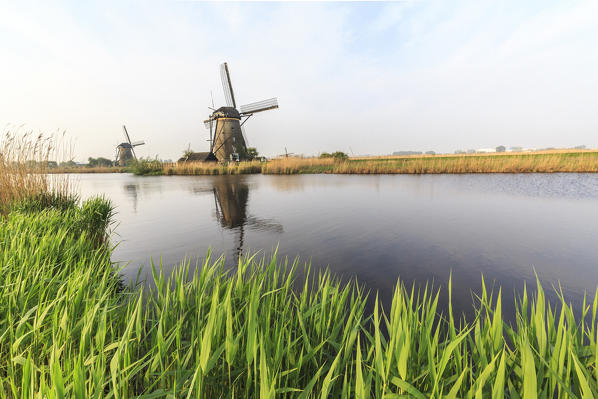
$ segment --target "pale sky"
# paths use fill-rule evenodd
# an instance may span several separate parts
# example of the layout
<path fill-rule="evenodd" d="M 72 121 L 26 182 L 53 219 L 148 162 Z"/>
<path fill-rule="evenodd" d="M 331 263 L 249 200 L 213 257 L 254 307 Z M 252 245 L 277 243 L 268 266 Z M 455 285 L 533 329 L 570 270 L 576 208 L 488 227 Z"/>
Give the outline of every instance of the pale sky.
<path fill-rule="evenodd" d="M 207 3 L 188 1 L 97 1 L 47 2 L 11 1 L 0 4 L 0 128 L 51 133 L 62 130 L 75 140 L 76 159 L 83 162 L 88 156 L 113 158 L 116 145 L 122 141 L 122 124 L 126 124 L 133 140 L 145 140 L 148 144 L 137 149 L 138 156 L 178 159 L 189 144 L 194 151 L 207 151 L 208 134 L 203 125 L 213 93 L 216 106 L 225 105 L 218 65 L 227 60 L 238 105 L 277 96 L 281 109 L 257 114 L 246 123 L 248 140 L 262 155 L 273 156 L 287 151 L 309 155 L 338 150 L 360 154 L 385 154 L 401 150 L 449 152 L 459 149 L 505 146 L 546 147 L 598 146 L 598 1 L 443 1 L 320 3 Z"/>

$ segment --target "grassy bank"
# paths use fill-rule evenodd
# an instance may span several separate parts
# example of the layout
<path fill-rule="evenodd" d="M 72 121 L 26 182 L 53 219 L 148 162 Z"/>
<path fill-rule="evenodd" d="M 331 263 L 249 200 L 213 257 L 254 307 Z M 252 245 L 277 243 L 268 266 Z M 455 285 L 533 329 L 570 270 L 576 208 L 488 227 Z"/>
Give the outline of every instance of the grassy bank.
<path fill-rule="evenodd" d="M 202 162 L 180 164 L 156 165 L 155 174 L 180 175 L 245 174 L 251 173 L 274 174 L 315 174 L 322 173 L 345 174 L 453 174 L 476 173 L 521 173 L 598 172 L 598 152 L 587 151 L 579 152 L 551 151 L 553 152 L 524 153 L 448 155 L 354 158 L 344 161 L 336 161 L 330 158 L 325 159 L 313 158 L 288 158 L 271 160 L 265 163 L 255 162 L 243 162 L 225 166 Z"/>
<path fill-rule="evenodd" d="M 572 308 L 563 300 L 558 311 L 546 302 L 541 286 L 532 298 L 524 293 L 518 302 L 517 326 L 508 325 L 502 321 L 501 294 L 482 291 L 474 321 L 467 323 L 451 313 L 437 314 L 437 290 L 416 291 L 398 283 L 390 309 L 383 310 L 378 304 L 371 314 L 365 312 L 365 294 L 355 283 L 343 284 L 327 273 L 311 276 L 301 288 L 294 285 L 295 266 L 276 260 L 241 259 L 236 270 L 226 273 L 220 260 L 209 260 L 193 271 L 186 263 L 173 275 L 166 275 L 156 266 L 147 289 L 142 287 L 122 288 L 103 238 L 112 213 L 109 201 L 95 198 L 81 205 L 26 204 L 12 208 L 0 226 L 0 272 L 3 277 L 0 293 L 0 397 L 154 397 L 292 398 L 507 397 L 594 397 L 598 392 L 596 313 L 598 309 L 598 296 L 583 306 L 583 318 L 576 319 Z"/>

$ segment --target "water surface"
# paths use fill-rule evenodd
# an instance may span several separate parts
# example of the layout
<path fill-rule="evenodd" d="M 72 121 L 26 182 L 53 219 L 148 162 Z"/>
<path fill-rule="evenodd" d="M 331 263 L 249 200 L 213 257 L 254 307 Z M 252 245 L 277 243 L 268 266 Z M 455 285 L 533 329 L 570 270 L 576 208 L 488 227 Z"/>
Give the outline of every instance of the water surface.
<path fill-rule="evenodd" d="M 277 245 L 279 256 L 297 257 L 316 268 L 327 267 L 343 278 L 355 278 L 388 303 L 398 277 L 408 284 L 432 281 L 444 288 L 452 271 L 455 308 L 465 311 L 471 309 L 472 292 L 479 291 L 482 273 L 486 282 L 501 285 L 507 302 L 525 281 L 534 283 L 534 269 L 546 285 L 561 283 L 570 299 L 578 302 L 585 291 L 594 292 L 598 283 L 598 175 L 588 174 L 456 175 L 409 175 L 357 176 L 353 175 L 237 176 L 175 176 L 141 177 L 125 174 L 77 175 L 83 196 L 104 194 L 114 201 L 118 213 L 113 261 L 129 262 L 122 272 L 125 279 L 135 278 L 140 267 L 147 271 L 152 258 L 171 270 L 186 257 L 201 260 L 210 248 L 215 255 L 224 254 L 232 266 L 241 252 L 259 250 L 268 255 Z"/>

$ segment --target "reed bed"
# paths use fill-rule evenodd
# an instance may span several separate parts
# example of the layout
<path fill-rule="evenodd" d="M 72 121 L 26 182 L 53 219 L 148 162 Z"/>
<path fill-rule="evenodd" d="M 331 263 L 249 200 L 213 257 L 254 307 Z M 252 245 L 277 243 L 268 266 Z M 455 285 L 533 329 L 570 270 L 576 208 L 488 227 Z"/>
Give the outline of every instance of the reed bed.
<path fill-rule="evenodd" d="M 269 161 L 262 169 L 262 173 L 269 174 L 325 173 L 346 174 L 453 174 L 476 173 L 546 173 L 569 172 L 585 172 L 594 173 L 598 172 L 598 152 L 548 152 L 539 154 L 495 155 L 483 154 L 451 156 L 435 156 L 369 159 L 352 159 L 342 162 L 336 162 L 330 159 L 300 158 L 293 158 Z"/>
<path fill-rule="evenodd" d="M 62 167 L 58 167 L 49 169 L 46 173 L 55 174 L 80 174 L 91 173 L 95 174 L 104 173 L 125 173 L 129 170 L 125 167 L 115 167 L 117 166 L 109 167 L 99 167 L 101 166 L 93 167 L 82 166 L 72 167 Z"/>
<path fill-rule="evenodd" d="M 366 312 L 366 293 L 356 282 L 342 283 L 327 272 L 309 273 L 301 284 L 295 279 L 298 263 L 245 256 L 234 271 L 223 269 L 223 259 L 207 259 L 196 269 L 185 263 L 169 276 L 158 265 L 153 268 L 149 284 L 122 288 L 108 249 L 102 238 L 113 212 L 109 201 L 99 198 L 68 209 L 16 207 L 0 225 L 0 316 L 0 396 L 8 398 L 49 397 L 157 398 L 161 397 L 246 398 L 504 398 L 590 398 L 598 396 L 598 332 L 596 326 L 598 295 L 583 303 L 579 317 L 559 291 L 560 303 L 556 307 L 547 302 L 539 281 L 535 295 L 524 291 L 517 301 L 515 326 L 502 321 L 501 291 L 488 292 L 483 282 L 474 317 L 469 323 L 449 309 L 446 315 L 438 312 L 438 289 L 406 287 L 398 281 L 390 309 L 383 309 L 376 299 L 373 311 Z"/>
<path fill-rule="evenodd" d="M 590 151 L 571 152 L 563 151 L 548 151 L 546 152 L 510 154 L 488 154 L 436 155 L 393 157 L 354 158 L 344 161 L 340 161 L 329 158 L 302 158 L 296 157 L 276 159 L 265 162 L 241 162 L 237 164 L 222 165 L 213 163 L 194 162 L 164 165 L 162 173 L 168 175 L 202 175 L 247 174 L 259 173 L 266 174 L 316 174 L 320 173 L 333 174 L 451 174 L 484 173 L 598 173 L 598 152 Z"/>
<path fill-rule="evenodd" d="M 211 162 L 185 162 L 164 164 L 162 168 L 164 175 L 224 175 L 247 174 L 252 174 L 261 173 L 262 167 L 262 163 L 258 161 L 250 161 L 245 162 L 222 164 Z"/>
<path fill-rule="evenodd" d="M 35 135 L 31 133 L 17 134 L 6 132 L 0 139 L 0 214 L 5 214 L 10 206 L 10 204 L 34 197 L 69 197 L 72 185 L 68 176 L 51 176 L 47 174 L 50 169 L 51 161 L 55 160 L 57 156 L 61 156 L 64 149 L 60 144 L 60 139 L 54 136 Z"/>

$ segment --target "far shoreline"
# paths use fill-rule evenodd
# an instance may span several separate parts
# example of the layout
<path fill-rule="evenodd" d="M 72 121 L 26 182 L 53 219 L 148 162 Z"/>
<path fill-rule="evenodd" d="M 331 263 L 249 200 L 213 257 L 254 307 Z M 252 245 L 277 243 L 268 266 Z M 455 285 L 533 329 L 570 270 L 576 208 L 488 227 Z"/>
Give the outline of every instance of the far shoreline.
<path fill-rule="evenodd" d="M 393 174 L 448 174 L 503 173 L 507 174 L 522 173 L 598 173 L 598 150 L 552 150 L 548 151 L 513 153 L 508 152 L 502 153 L 450 154 L 356 157 L 351 157 L 345 160 L 337 160 L 330 158 L 315 158 L 295 157 L 281 158 L 265 161 L 248 161 L 222 164 L 207 162 L 191 162 L 165 163 L 155 160 L 141 160 L 127 167 L 85 167 L 51 168 L 47 172 L 52 174 L 73 173 L 133 173 L 137 175 L 223 175 L 246 174 Z"/>

